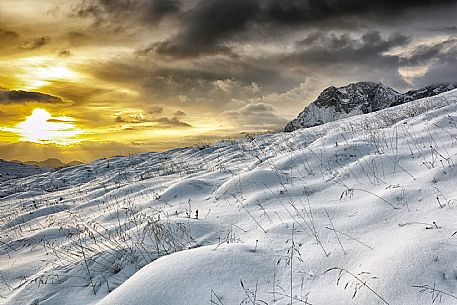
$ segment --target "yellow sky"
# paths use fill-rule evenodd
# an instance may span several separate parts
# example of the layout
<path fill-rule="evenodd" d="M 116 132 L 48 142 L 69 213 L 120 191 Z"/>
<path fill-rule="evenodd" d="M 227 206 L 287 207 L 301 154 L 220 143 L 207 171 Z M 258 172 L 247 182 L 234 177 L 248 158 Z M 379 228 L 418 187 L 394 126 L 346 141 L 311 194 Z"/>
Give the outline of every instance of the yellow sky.
<path fill-rule="evenodd" d="M 10 154 L 3 154 L 3 158 L 29 160 L 46 156 L 42 151 L 51 151 L 49 157 L 59 157 L 65 160 L 76 159 L 87 161 L 96 158 L 125 153 L 130 149 L 134 152 L 154 150 L 163 150 L 178 146 L 189 145 L 200 142 L 199 137 L 208 137 L 213 141 L 220 137 L 224 137 L 232 132 L 229 124 L 211 117 L 193 117 L 188 111 L 177 116 L 173 114 L 181 109 L 174 107 L 166 107 L 160 102 L 145 106 L 143 102 L 144 96 L 136 91 L 134 86 L 124 86 L 98 79 L 78 69 L 81 64 L 94 60 L 94 54 L 102 50 L 82 50 L 79 55 L 63 57 L 53 54 L 41 54 L 33 55 L 20 53 L 0 59 L 0 88 L 48 94 L 62 99 L 57 102 L 27 100 L 23 102 L 3 104 L 0 113 L 0 144 L 13 144 L 19 142 L 28 142 L 40 145 L 40 153 L 36 153 L 36 145 L 30 145 L 29 153 L 15 158 Z M 78 149 L 82 144 L 105 143 L 107 150 L 95 151 L 91 155 Z M 89 93 L 95 93 L 89 98 L 85 98 L 85 87 Z M 143 145 L 136 145 L 132 147 L 131 143 L 148 143 Z M 71 145 L 72 156 L 68 156 L 65 152 L 70 150 Z M 115 151 L 124 145 L 121 152 Z"/>
<path fill-rule="evenodd" d="M 178 101 L 165 99 L 152 92 L 146 92 L 138 79 L 130 81 L 112 79 L 98 76 L 98 66 L 114 61 L 132 57 L 141 43 L 141 34 L 129 35 L 125 33 L 119 35 L 110 29 L 101 28 L 96 31 L 88 31 L 94 20 L 74 17 L 74 13 L 84 5 L 84 1 L 15 1 L 5 0 L 0 2 L 0 41 L 0 89 L 4 92 L 23 91 L 44 94 L 56 98 L 51 100 L 39 97 L 0 101 L 0 158 L 30 160 L 57 156 L 65 161 L 76 160 L 89 161 L 95 158 L 146 151 L 160 151 L 179 146 L 184 146 L 231 136 L 236 130 L 230 122 L 212 115 L 203 107 L 190 107 Z M 110 74 L 109 68 L 105 73 Z"/>

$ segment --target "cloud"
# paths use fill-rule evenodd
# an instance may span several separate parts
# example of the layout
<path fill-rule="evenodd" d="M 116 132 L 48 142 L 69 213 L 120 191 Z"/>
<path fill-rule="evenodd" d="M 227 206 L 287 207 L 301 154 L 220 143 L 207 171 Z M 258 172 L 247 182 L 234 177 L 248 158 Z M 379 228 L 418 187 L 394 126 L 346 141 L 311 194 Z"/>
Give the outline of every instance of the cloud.
<path fill-rule="evenodd" d="M 144 113 L 142 112 L 136 112 L 132 113 L 123 113 L 115 117 L 115 122 L 120 123 L 135 123 L 133 124 L 139 123 L 152 122 L 154 118 L 151 118 Z"/>
<path fill-rule="evenodd" d="M 70 123 L 75 121 L 72 119 L 67 119 L 55 118 L 51 118 L 47 120 L 46 121 L 46 122 L 55 123 Z"/>
<path fill-rule="evenodd" d="M 148 111 L 147 113 L 150 114 L 159 114 L 163 113 L 164 109 L 164 107 L 162 106 L 151 106 Z"/>
<path fill-rule="evenodd" d="M 75 105 L 79 105 L 80 106 L 88 103 L 92 103 L 95 101 L 99 101 L 109 97 L 112 97 L 116 92 L 111 89 L 113 88 L 107 88 L 103 86 L 96 82 L 76 82 L 61 80 L 52 80 L 52 83 L 48 86 L 41 89 L 42 90 L 46 90 L 53 93 L 55 95 L 61 97 L 65 100 L 73 101 L 71 102 Z"/>
<path fill-rule="evenodd" d="M 411 52 L 402 58 L 401 63 L 404 66 L 414 66 L 427 64 L 431 61 L 440 60 L 441 55 L 442 56 L 446 57 L 449 52 L 452 53 L 457 47 L 457 39 L 450 39 L 438 43 L 432 44 L 423 44 L 418 46 Z"/>
<path fill-rule="evenodd" d="M 315 32 L 308 35 L 301 40 L 297 41 L 295 49 L 291 52 L 279 55 L 279 60 L 285 67 L 307 75 L 319 75 L 324 79 L 333 79 L 334 85 L 350 82 L 367 80 L 384 82 L 388 85 L 403 89 L 408 85 L 398 72 L 401 60 L 400 56 L 390 53 L 395 48 L 404 48 L 408 46 L 412 38 L 399 33 L 383 34 L 377 31 L 371 31 L 359 34 L 331 32 Z"/>
<path fill-rule="evenodd" d="M 69 31 L 65 34 L 67 38 L 71 45 L 78 46 L 79 46 L 89 41 L 89 37 L 84 33 L 80 31 L 78 31 L 72 30 L 74 31 Z"/>
<path fill-rule="evenodd" d="M 452 26 L 446 25 L 448 26 L 443 26 L 439 28 L 434 28 L 430 30 L 437 32 L 442 32 L 452 34 L 456 34 L 457 32 L 457 26 L 453 25 L 455 26 L 450 25 Z"/>
<path fill-rule="evenodd" d="M 283 115 L 290 117 L 291 119 L 296 117 L 296 114 L 303 110 L 304 103 L 310 103 L 315 100 L 322 90 L 321 86 L 327 87 L 333 84 L 327 80 L 321 79 L 323 78 L 318 79 L 311 77 L 307 77 L 305 80 L 296 86 L 284 92 L 275 92 L 262 96 L 261 99 L 257 99 L 257 103 L 261 101 L 267 104 L 274 105 L 280 104 L 279 111 Z"/>
<path fill-rule="evenodd" d="M 321 32 L 311 34 L 297 42 L 297 48 L 295 52 L 284 57 L 283 61 L 288 63 L 295 64 L 321 65 L 346 64 L 351 63 L 359 65 L 363 64 L 374 65 L 381 64 L 398 67 L 398 57 L 393 55 L 387 55 L 384 53 L 395 47 L 405 46 L 410 42 L 410 38 L 404 35 L 397 33 L 383 37 L 380 32 L 376 31 L 365 32 L 360 38 L 355 38 L 348 34 L 323 33 Z"/>
<path fill-rule="evenodd" d="M 159 111 L 153 112 L 144 113 L 146 112 L 135 112 L 121 113 L 115 117 L 115 122 L 129 124 L 124 129 L 133 130 L 141 129 L 162 128 L 183 128 L 193 127 L 179 118 L 185 116 L 185 113 L 181 111 L 176 111 L 171 118 L 160 116 L 162 117 L 156 117 L 153 115 L 162 114 L 163 108 Z M 145 123 L 153 123 L 151 124 L 143 124 Z M 138 126 L 132 126 L 132 124 L 136 125 Z M 158 110 L 158 108 L 155 109 Z"/>
<path fill-rule="evenodd" d="M 155 42 L 142 51 L 147 53 L 152 51 L 159 55 L 181 58 L 205 56 L 218 54 L 236 56 L 229 43 L 238 40 L 241 33 L 250 31 L 273 33 L 281 31 L 281 27 L 289 27 L 298 25 L 310 26 L 328 23 L 335 29 L 340 29 L 347 21 L 342 20 L 351 17 L 355 22 L 359 20 L 370 23 L 375 19 L 378 21 L 398 16 L 410 9 L 430 9 L 453 3 L 453 1 L 447 0 L 430 1 L 426 0 L 412 1 L 402 1 L 384 0 L 368 2 L 364 0 L 344 0 L 340 1 L 328 0 L 202 0 L 189 10 L 182 12 L 180 18 L 181 24 L 178 33 L 169 38 L 159 42 Z"/>
<path fill-rule="evenodd" d="M 167 40 L 152 45 L 152 49 L 158 54 L 163 55 L 179 57 L 186 57 L 204 55 L 210 55 L 218 53 L 231 54 L 230 47 L 218 44 L 224 39 L 230 38 L 234 34 L 243 30 L 246 30 L 248 22 L 255 16 L 258 11 L 258 3 L 253 0 L 202 0 L 193 8 L 183 14 L 182 19 L 183 26 L 177 35 Z"/>
<path fill-rule="evenodd" d="M 427 27 L 441 28 L 450 23 L 445 20 L 439 23 L 437 12 L 444 9 L 451 10 L 455 5 L 455 1 L 444 0 L 430 1 L 402 1 L 384 0 L 368 2 L 363 0 L 201 0 L 185 1 L 163 0 L 159 1 L 135 0 L 85 0 L 76 12 L 83 18 L 91 18 L 102 33 L 93 35 L 76 28 L 69 37 L 76 44 L 98 44 L 96 37 L 115 35 L 120 42 L 126 33 L 137 38 L 141 37 L 142 44 L 132 44 L 137 51 L 132 58 L 102 62 L 88 68 L 90 74 L 105 80 L 134 87 L 145 98 L 144 103 L 197 104 L 206 104 L 213 108 L 226 105 L 223 110 L 230 109 L 232 100 L 246 100 L 272 93 L 282 94 L 300 84 L 307 76 L 324 80 L 315 86 L 321 89 L 327 85 L 328 78 L 333 78 L 333 83 L 338 84 L 361 80 L 382 81 L 401 90 L 409 85 L 398 72 L 404 58 L 390 51 L 396 48 L 405 48 L 416 36 L 419 15 L 422 23 L 427 22 Z M 260 89 L 254 94 L 246 89 L 254 82 Z M 378 30 L 364 32 L 367 27 Z M 411 15 L 416 23 L 410 25 Z M 303 38 L 297 41 L 300 34 Z"/>
<path fill-rule="evenodd" d="M 38 92 L 33 92 L 18 90 L 4 90 L 0 89 L 0 104 L 6 104 L 25 103 L 29 102 L 52 103 L 61 103 L 64 101 L 60 97 Z"/>
<path fill-rule="evenodd" d="M 403 1 L 381 0 L 368 2 L 364 0 L 201 0 L 191 1 L 169 0 L 84 0 L 73 10 L 73 16 L 92 19 L 95 27 L 105 30 L 109 29 L 116 33 L 130 28 L 127 32 L 136 27 L 144 30 L 153 29 L 165 18 L 174 17 L 173 24 L 169 27 L 171 35 L 159 41 L 153 39 L 149 46 L 140 50 L 145 54 L 153 52 L 162 56 L 184 58 L 223 54 L 236 57 L 230 42 L 241 40 L 240 34 L 247 32 L 277 35 L 286 28 L 286 33 L 290 32 L 292 26 L 309 27 L 325 25 L 337 30 L 346 24 L 360 29 L 361 23 L 382 23 L 386 20 L 396 19 L 402 21 L 398 17 L 409 11 L 429 12 L 447 5 L 456 4 L 451 0 L 407 0 Z"/>
<path fill-rule="evenodd" d="M 148 1 L 147 0 L 147 4 L 143 9 L 144 14 L 143 14 L 141 19 L 149 23 L 155 24 L 159 22 L 164 18 L 171 15 L 175 14 L 180 11 L 180 1 L 176 0 L 152 0 Z"/>
<path fill-rule="evenodd" d="M 131 22 L 135 22 L 144 24 L 155 25 L 167 17 L 175 14 L 180 11 L 180 0 L 115 0 L 84 0 L 72 15 L 82 18 L 89 18 L 93 19 L 93 26 L 99 27 L 106 26 L 114 26 L 126 21 Z"/>
<path fill-rule="evenodd" d="M 13 31 L 8 30 L 0 28 L 0 42 L 3 44 L 5 44 L 15 40 L 19 37 L 19 34 Z"/>
<path fill-rule="evenodd" d="M 378 18 L 384 18 L 399 15 L 408 9 L 426 8 L 429 9 L 445 4 L 451 4 L 455 2 L 451 0 L 439 0 L 435 1 L 423 0 L 407 0 L 403 1 L 387 0 L 370 1 L 360 0 L 342 0 L 338 1 L 330 0 L 273 0 L 268 2 L 269 4 L 266 9 L 266 18 L 274 21 L 278 23 L 286 24 L 307 23 L 319 21 L 351 16 L 363 19 Z"/>
<path fill-rule="evenodd" d="M 406 62 L 404 63 L 413 64 L 423 63 L 428 65 L 425 73 L 415 78 L 412 82 L 417 86 L 425 86 L 434 83 L 440 83 L 457 82 L 457 40 L 449 40 L 442 43 L 429 46 L 428 48 L 424 46 L 419 47 L 417 51 L 413 53 L 411 57 L 404 61 Z"/>
<path fill-rule="evenodd" d="M 38 49 L 46 45 L 50 42 L 51 38 L 48 36 L 42 36 L 44 37 L 40 37 L 28 39 L 18 45 L 19 50 L 20 49 L 27 50 L 33 50 Z"/>
<path fill-rule="evenodd" d="M 188 64 L 184 67 L 178 65 L 156 66 L 156 60 L 141 59 L 135 58 L 131 60 L 104 62 L 89 66 L 87 72 L 103 80 L 120 84 L 130 83 L 136 85 L 136 89 L 144 97 L 142 103 L 145 107 L 155 103 L 164 103 L 182 108 L 185 103 L 185 107 L 200 107 L 208 109 L 222 108 L 231 103 L 232 100 L 253 98 L 267 92 L 277 89 L 290 81 L 278 72 L 277 67 L 272 65 L 268 66 L 249 59 L 245 61 L 238 60 L 234 61 L 229 59 L 223 60 L 212 59 Z"/>
<path fill-rule="evenodd" d="M 9 30 L 0 28 L 0 51 L 3 53 L 7 53 L 12 52 L 12 50 L 17 40 L 19 39 L 20 35 L 16 32 Z"/>
<path fill-rule="evenodd" d="M 67 49 L 60 49 L 57 54 L 58 57 L 68 57 L 72 55 L 71 51 Z"/>
<path fill-rule="evenodd" d="M 286 119 L 282 118 L 275 114 L 275 110 L 271 105 L 263 103 L 257 103 L 253 104 L 249 104 L 237 110 L 231 110 L 223 112 L 223 115 L 233 124 L 239 124 L 242 128 L 246 130 L 253 129 L 257 129 L 261 128 L 270 130 L 272 129 L 276 129 L 283 126 L 287 121 Z"/>
<path fill-rule="evenodd" d="M 183 58 L 196 57 L 204 55 L 225 55 L 234 56 L 234 54 L 230 48 L 226 46 L 198 44 L 199 43 L 195 44 L 186 38 L 182 38 L 188 34 L 184 34 L 183 37 L 175 37 L 172 39 L 157 43 L 153 43 L 150 47 L 139 51 L 146 55 L 152 51 L 159 55 L 178 58 Z"/>
<path fill-rule="evenodd" d="M 188 115 L 184 112 L 180 110 L 179 110 L 175 112 L 174 115 L 176 117 L 183 117 Z"/>
<path fill-rule="evenodd" d="M 159 118 L 154 122 L 160 123 L 160 127 L 192 127 L 191 125 L 185 122 L 180 120 L 177 116 L 171 118 L 163 117 Z"/>

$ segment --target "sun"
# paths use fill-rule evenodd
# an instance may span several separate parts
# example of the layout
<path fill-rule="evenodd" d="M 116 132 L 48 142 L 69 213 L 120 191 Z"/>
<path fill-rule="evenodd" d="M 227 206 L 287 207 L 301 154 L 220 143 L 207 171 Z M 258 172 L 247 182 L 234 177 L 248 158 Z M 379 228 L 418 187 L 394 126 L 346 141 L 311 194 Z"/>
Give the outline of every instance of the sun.
<path fill-rule="evenodd" d="M 46 109 L 37 108 L 33 110 L 31 115 L 27 117 L 24 121 L 19 123 L 15 126 L 14 131 L 21 136 L 21 141 L 27 141 L 42 144 L 46 144 L 69 145 L 78 143 L 77 136 L 83 131 L 76 127 L 72 118 L 63 116 L 59 117 L 53 117 Z"/>

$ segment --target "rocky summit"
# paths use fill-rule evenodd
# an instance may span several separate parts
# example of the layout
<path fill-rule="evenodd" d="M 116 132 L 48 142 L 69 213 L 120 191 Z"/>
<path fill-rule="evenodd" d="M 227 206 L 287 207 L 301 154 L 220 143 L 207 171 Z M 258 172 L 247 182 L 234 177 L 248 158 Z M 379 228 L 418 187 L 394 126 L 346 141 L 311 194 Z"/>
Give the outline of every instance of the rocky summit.
<path fill-rule="evenodd" d="M 324 90 L 313 103 L 308 106 L 293 120 L 285 126 L 284 131 L 290 132 L 300 128 L 308 128 L 355 115 L 369 113 L 415 100 L 436 95 L 457 88 L 457 83 L 447 84 L 438 84 L 432 85 L 416 90 L 412 90 L 402 94 L 391 88 L 380 83 L 366 82 L 357 82 L 341 87 L 336 87 L 332 86 Z"/>

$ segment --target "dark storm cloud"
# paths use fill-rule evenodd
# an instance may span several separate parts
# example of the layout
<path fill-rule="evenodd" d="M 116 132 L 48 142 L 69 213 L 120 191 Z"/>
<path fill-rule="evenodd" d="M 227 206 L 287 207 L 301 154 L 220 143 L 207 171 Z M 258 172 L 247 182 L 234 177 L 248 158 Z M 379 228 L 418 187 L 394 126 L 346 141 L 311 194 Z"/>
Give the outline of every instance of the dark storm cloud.
<path fill-rule="evenodd" d="M 360 18 L 371 18 L 375 16 L 379 18 L 384 18 L 403 13 L 405 9 L 420 8 L 430 8 L 445 4 L 453 3 L 456 1 L 448 0 L 439 0 L 435 1 L 429 0 L 408 0 L 404 1 L 392 0 L 380 0 L 376 1 L 356 0 L 343 0 L 339 1 L 333 0 L 284 0 L 273 0 L 268 2 L 266 10 L 266 18 L 275 22 L 287 24 L 320 21 L 323 19 L 329 19 L 341 17 L 352 16 Z"/>
<path fill-rule="evenodd" d="M 33 50 L 38 49 L 46 45 L 50 42 L 51 38 L 47 36 L 42 36 L 44 37 L 31 38 L 26 40 L 18 45 L 18 48 L 25 50 Z"/>
<path fill-rule="evenodd" d="M 211 55 L 222 54 L 234 56 L 234 54 L 229 47 L 225 46 L 221 46 L 209 44 L 210 45 L 202 44 L 195 44 L 186 38 L 186 34 L 181 37 L 176 37 L 171 40 L 167 40 L 159 43 L 154 43 L 143 51 L 144 52 L 148 53 L 152 51 L 159 55 L 169 56 L 177 58 L 186 58 L 199 56 L 204 55 Z"/>
<path fill-rule="evenodd" d="M 144 8 L 144 13 L 142 16 L 142 20 L 151 23 L 156 23 L 160 21 L 165 17 L 179 12 L 180 8 L 180 2 L 176 0 L 150 0 Z"/>
<path fill-rule="evenodd" d="M 7 104 L 24 103 L 31 102 L 54 103 L 62 103 L 63 101 L 61 98 L 51 95 L 38 92 L 33 92 L 18 90 L 4 90 L 0 89 L 0 104 Z"/>
<path fill-rule="evenodd" d="M 154 45 L 152 47 L 158 54 L 170 56 L 185 57 L 221 53 L 230 54 L 230 50 L 227 46 L 219 45 L 222 40 L 229 38 L 234 34 L 241 31 L 246 30 L 248 22 L 252 20 L 259 11 L 258 3 L 253 0 L 203 0 L 197 4 L 194 8 L 184 14 L 183 27 L 178 35 L 170 39 Z"/>
<path fill-rule="evenodd" d="M 396 48 L 406 48 L 413 38 L 399 33 L 383 34 L 377 31 L 371 31 L 363 33 L 351 33 L 332 32 L 312 32 L 297 42 L 292 52 L 277 55 L 283 68 L 307 75 L 314 74 L 323 79 L 333 79 L 332 84 L 341 85 L 356 81 L 370 81 L 383 82 L 387 85 L 392 86 L 401 90 L 405 89 L 408 85 L 399 72 L 400 63 L 402 59 L 399 55 L 395 55 L 390 52 Z"/>
<path fill-rule="evenodd" d="M 433 28 L 432 31 L 438 32 L 442 32 L 446 33 L 455 34 L 457 33 L 457 26 L 446 26 L 438 28 Z"/>
<path fill-rule="evenodd" d="M 278 26 L 287 26 L 300 24 L 304 26 L 316 23 L 321 24 L 325 22 L 332 23 L 340 29 L 342 22 L 341 17 L 353 17 L 357 20 L 372 20 L 374 15 L 377 20 L 396 17 L 408 9 L 437 7 L 446 4 L 455 2 L 450 0 L 432 1 L 425 0 L 413 1 L 403 1 L 385 0 L 381 1 L 349 0 L 342 1 L 326 0 L 271 0 L 267 1 L 255 0 L 203 0 L 190 10 L 182 13 L 180 32 L 174 36 L 160 42 L 153 43 L 146 51 L 154 51 L 158 54 L 180 58 L 219 54 L 219 53 L 233 55 L 227 43 L 237 38 L 237 34 L 247 31 L 251 28 L 265 28 L 270 26 L 270 31 L 278 31 Z"/>
<path fill-rule="evenodd" d="M 445 59 L 450 52 L 451 54 L 456 50 L 457 44 L 457 39 L 451 39 L 442 42 L 430 45 L 421 45 L 414 49 L 409 56 L 402 58 L 401 64 L 404 66 L 413 66 L 422 65 L 427 63 L 433 60 L 437 60 L 439 61 Z"/>
<path fill-rule="evenodd" d="M 440 83 L 457 82 L 457 39 L 453 39 L 429 46 L 421 46 L 408 58 L 403 61 L 411 66 L 419 64 L 428 64 L 428 68 L 425 74 L 415 79 L 414 82 L 416 86 L 424 86 L 433 83 Z"/>
<path fill-rule="evenodd" d="M 180 2 L 177 0 L 84 0 L 75 13 L 76 16 L 86 18 L 93 18 L 95 26 L 116 25 L 124 21 L 144 23 L 154 25 L 161 21 L 165 17 L 175 14 L 180 10 Z"/>
<path fill-rule="evenodd" d="M 419 87 L 425 86 L 430 84 L 439 83 L 456 83 L 457 81 L 456 73 L 457 69 L 457 52 L 454 52 L 453 56 L 447 58 L 443 58 L 439 61 L 433 64 L 423 76 L 414 81 L 415 85 Z"/>
<path fill-rule="evenodd" d="M 401 34 L 394 34 L 384 37 L 377 31 L 372 31 L 364 34 L 359 38 L 355 38 L 348 34 L 320 33 L 313 33 L 301 40 L 297 42 L 297 48 L 295 52 L 286 56 L 281 60 L 285 63 L 296 65 L 297 64 L 317 66 L 321 65 L 350 64 L 362 65 L 366 64 L 370 65 L 379 64 L 387 65 L 391 67 L 398 67 L 399 60 L 398 56 L 383 54 L 395 47 L 404 46 L 409 43 L 410 38 Z"/>

